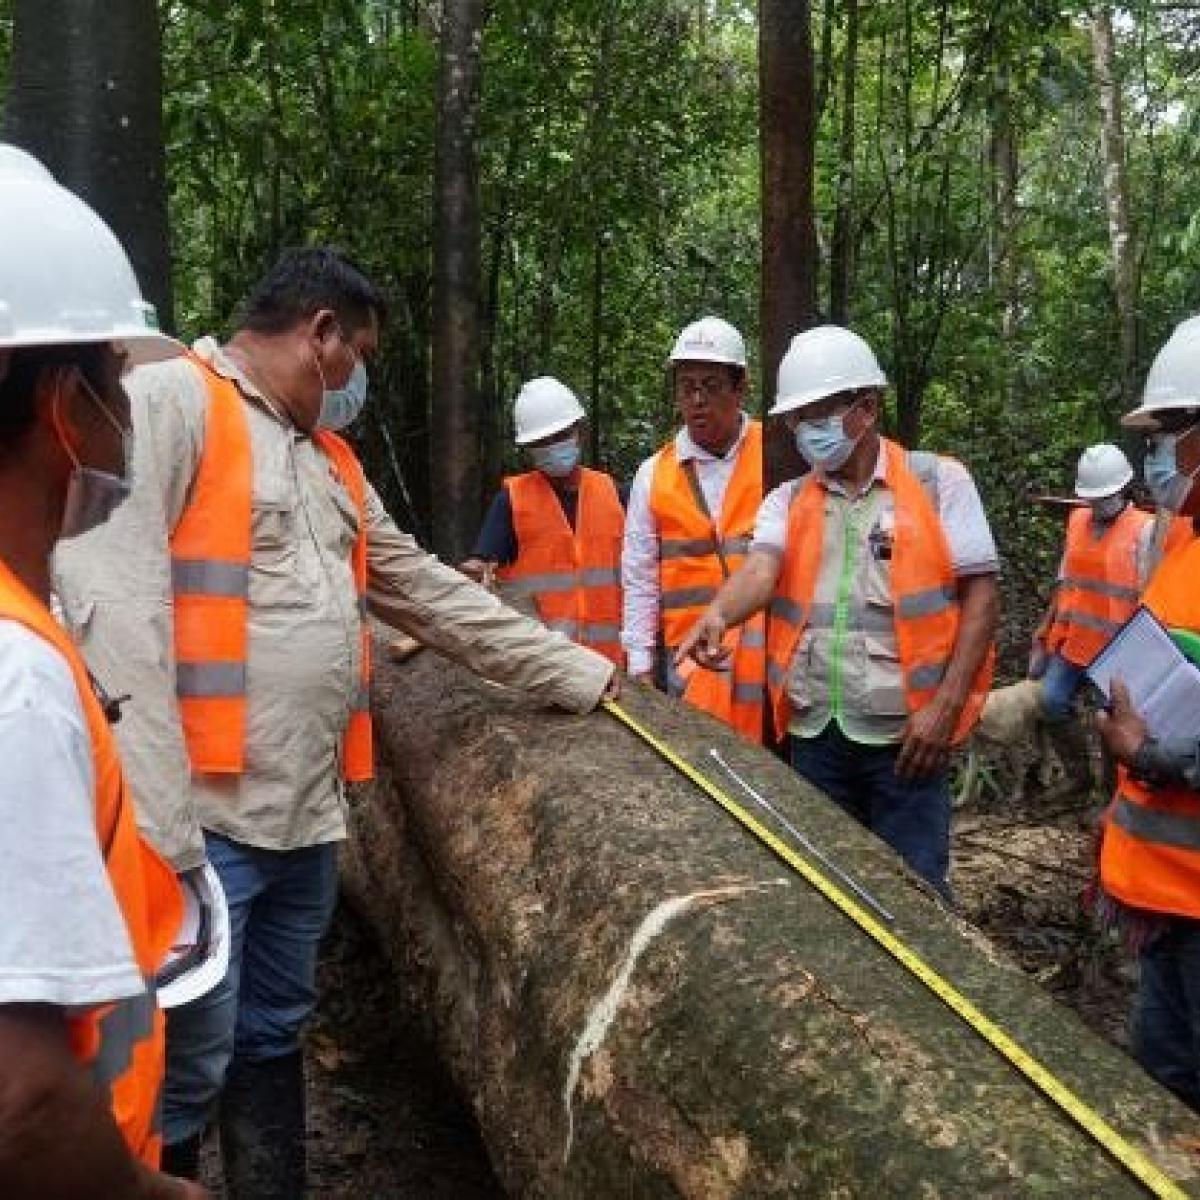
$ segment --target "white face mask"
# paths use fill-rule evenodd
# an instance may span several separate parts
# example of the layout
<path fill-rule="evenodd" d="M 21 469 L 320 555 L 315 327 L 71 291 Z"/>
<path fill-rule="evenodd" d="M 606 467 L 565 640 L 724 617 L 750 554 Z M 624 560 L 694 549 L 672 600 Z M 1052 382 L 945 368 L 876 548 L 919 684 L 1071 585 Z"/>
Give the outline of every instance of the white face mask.
<path fill-rule="evenodd" d="M 856 400 L 844 413 L 831 415 L 817 420 L 799 420 L 794 434 L 798 451 L 813 468 L 828 472 L 837 471 L 849 460 L 862 436 L 851 438 L 845 431 L 844 419 L 858 405 Z"/>
<path fill-rule="evenodd" d="M 119 422 L 84 377 L 80 374 L 80 379 L 88 396 L 121 437 L 125 464 L 122 476 L 83 465 L 62 433 L 59 411 L 61 392 L 56 395 L 54 403 L 54 422 L 63 448 L 74 466 L 69 478 L 60 534 L 62 540 L 77 537 L 104 523 L 130 494 L 132 442 L 129 431 Z"/>
<path fill-rule="evenodd" d="M 1179 512 L 1189 497 L 1197 474 L 1195 470 L 1185 475 L 1178 470 L 1177 451 L 1179 442 L 1194 433 L 1194 428 L 1174 434 L 1158 434 L 1152 438 L 1152 447 L 1144 459 L 1143 474 L 1157 505 L 1172 512 Z"/>

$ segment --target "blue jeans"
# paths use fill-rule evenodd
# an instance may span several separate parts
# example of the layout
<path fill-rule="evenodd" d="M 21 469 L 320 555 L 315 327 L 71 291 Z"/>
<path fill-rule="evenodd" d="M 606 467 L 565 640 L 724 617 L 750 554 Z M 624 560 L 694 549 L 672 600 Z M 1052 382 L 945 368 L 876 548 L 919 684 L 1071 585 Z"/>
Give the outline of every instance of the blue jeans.
<path fill-rule="evenodd" d="M 286 1056 L 299 1048 L 301 1031 L 316 1002 L 315 976 L 319 943 L 328 927 L 337 897 L 337 846 L 333 843 L 281 852 L 264 850 L 206 833 L 207 854 L 224 887 L 230 915 L 230 966 L 224 979 L 210 993 L 167 1013 L 167 1071 L 164 1092 L 164 1142 L 171 1145 L 203 1130 L 232 1058 L 260 1061 Z"/>
<path fill-rule="evenodd" d="M 1075 698 L 1085 675 L 1085 669 L 1070 662 L 1058 654 L 1051 654 L 1048 658 L 1046 668 L 1041 680 L 1041 691 L 1040 698 L 1043 716 L 1049 723 L 1061 723 L 1072 719 L 1075 714 Z"/>
<path fill-rule="evenodd" d="M 844 810 L 888 844 L 947 900 L 951 899 L 948 881 L 951 801 L 947 771 L 916 780 L 902 780 L 894 773 L 899 744 L 871 745 L 848 740 L 836 722 L 832 721 L 817 736 L 790 739 L 790 759 L 797 773 L 824 792 Z"/>
<path fill-rule="evenodd" d="M 1172 1091 L 1194 1110 L 1200 1111 L 1200 921 L 1170 917 L 1165 928 L 1139 955 L 1140 976 L 1134 1007 L 1132 1036 L 1134 1056 L 1152 1077 Z"/>

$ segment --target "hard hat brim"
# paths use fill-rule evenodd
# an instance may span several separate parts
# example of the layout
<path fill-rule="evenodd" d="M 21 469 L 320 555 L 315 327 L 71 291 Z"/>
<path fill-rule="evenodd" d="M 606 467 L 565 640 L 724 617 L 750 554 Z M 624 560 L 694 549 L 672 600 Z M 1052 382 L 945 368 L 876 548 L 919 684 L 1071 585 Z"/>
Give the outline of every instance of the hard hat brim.
<path fill-rule="evenodd" d="M 686 363 L 728 365 L 745 369 L 747 364 L 745 359 L 717 352 L 700 354 L 690 351 L 677 356 L 673 353 L 667 360 L 667 366 L 671 367 Z"/>
<path fill-rule="evenodd" d="M 768 412 L 768 416 L 775 416 L 799 410 L 841 393 L 872 389 L 884 390 L 887 386 L 887 378 L 881 374 L 875 379 L 865 379 L 861 381 L 839 382 L 836 386 L 832 385 L 813 388 L 786 396 L 778 396 Z"/>
<path fill-rule="evenodd" d="M 23 330 L 8 338 L 0 337 L 0 350 L 13 350 L 38 347 L 110 344 L 121 347 L 127 353 L 129 368 L 168 360 L 184 354 L 187 348 L 179 341 L 159 332 L 132 327 L 126 330 L 118 329 L 95 332 L 48 329 L 41 331 Z"/>
<path fill-rule="evenodd" d="M 1157 427 L 1162 416 L 1169 413 L 1184 411 L 1194 411 L 1200 418 L 1200 396 L 1176 403 L 1144 403 L 1121 417 L 1120 423 L 1124 428 L 1145 429 L 1153 429 Z"/>
<path fill-rule="evenodd" d="M 227 975 L 230 952 L 230 924 L 227 900 L 219 878 L 211 864 L 206 862 L 198 879 L 194 880 L 199 902 L 207 908 L 209 920 L 209 939 L 205 954 L 193 965 L 169 981 L 158 986 L 156 996 L 160 1008 L 169 1009 L 195 1000 L 211 991 Z M 196 918 L 195 908 L 197 897 L 188 886 L 183 888 L 185 899 L 185 925 Z M 169 955 L 163 969 L 170 968 L 173 956 Z"/>
<path fill-rule="evenodd" d="M 556 420 L 515 437 L 515 444 L 519 447 L 523 447 L 573 427 L 585 419 L 586 414 L 581 412 L 578 416 Z"/>
<path fill-rule="evenodd" d="M 1097 500 L 1107 498 L 1120 492 L 1134 479 L 1134 473 L 1131 467 L 1128 472 L 1118 485 L 1108 485 L 1102 488 L 1096 487 L 1085 487 L 1075 486 L 1074 493 L 1076 497 L 1083 500 Z"/>

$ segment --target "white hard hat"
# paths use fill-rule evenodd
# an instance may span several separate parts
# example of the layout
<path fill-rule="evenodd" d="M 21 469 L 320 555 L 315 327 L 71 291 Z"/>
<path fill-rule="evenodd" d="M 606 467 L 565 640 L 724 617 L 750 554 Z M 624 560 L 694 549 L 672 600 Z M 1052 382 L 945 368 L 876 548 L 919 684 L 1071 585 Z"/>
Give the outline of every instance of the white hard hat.
<path fill-rule="evenodd" d="M 1117 493 L 1133 479 L 1134 471 L 1123 451 L 1114 444 L 1099 444 L 1086 448 L 1078 462 L 1075 486 L 1075 496 L 1085 500 L 1101 499 Z"/>
<path fill-rule="evenodd" d="M 218 876 L 210 863 L 186 873 L 179 878 L 184 899 L 184 912 L 179 931 L 156 980 L 156 994 L 159 1005 L 165 1009 L 187 1003 L 206 994 L 224 978 L 227 972 L 230 952 L 230 924 L 226 897 Z"/>
<path fill-rule="evenodd" d="M 553 377 L 536 377 L 523 385 L 514 403 L 515 440 L 517 445 L 526 445 L 567 429 L 585 418 L 586 414 L 575 394 L 565 385 Z"/>
<path fill-rule="evenodd" d="M 768 415 L 776 415 L 805 407 L 837 393 L 865 388 L 885 388 L 887 380 L 867 342 L 850 330 L 837 325 L 823 325 L 804 331 L 793 338 L 779 365 L 776 400 Z"/>
<path fill-rule="evenodd" d="M 1172 410 L 1200 409 L 1200 316 L 1194 316 L 1179 323 L 1156 356 L 1147 375 L 1141 404 L 1123 417 L 1121 424 L 1127 427 L 1146 427 L 1156 425 L 1159 414 Z"/>
<path fill-rule="evenodd" d="M 669 364 L 691 361 L 733 365 L 744 368 L 747 364 L 746 350 L 744 340 L 736 328 L 722 318 L 707 316 L 687 326 L 677 337 L 669 358 Z"/>
<path fill-rule="evenodd" d="M 84 201 L 57 183 L 37 159 L 14 146 L 0 143 L 0 350 L 21 347 L 102 342 L 122 342 L 132 365 L 169 358 L 184 352 L 181 344 L 161 334 L 153 306 L 143 300 L 128 257 L 109 227 Z"/>

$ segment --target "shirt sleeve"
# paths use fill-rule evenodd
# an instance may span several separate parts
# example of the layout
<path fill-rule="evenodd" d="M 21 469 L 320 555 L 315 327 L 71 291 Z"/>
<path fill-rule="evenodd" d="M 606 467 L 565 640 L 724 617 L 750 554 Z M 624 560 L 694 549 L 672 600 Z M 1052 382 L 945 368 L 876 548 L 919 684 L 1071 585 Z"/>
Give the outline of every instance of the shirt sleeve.
<path fill-rule="evenodd" d="M 660 539 L 649 501 L 656 455 L 641 464 L 631 485 L 626 515 L 622 559 L 623 621 L 621 640 L 628 656 L 629 674 L 642 674 L 653 670 L 659 623 L 660 590 L 659 575 Z"/>
<path fill-rule="evenodd" d="M 101 854 L 95 826 L 93 767 L 90 741 L 70 669 L 53 648 L 14 623 L 0 621 L 0 829 L 0 912 L 0 1003 L 39 1003 L 65 1007 L 87 1007 L 142 994 L 145 988 Z"/>
<path fill-rule="evenodd" d="M 998 554 L 983 505 L 974 482 L 964 465 L 953 459 L 938 457 L 938 493 L 939 513 L 946 534 L 955 573 L 960 576 L 997 573 L 999 569 Z"/>
<path fill-rule="evenodd" d="M 789 480 L 779 485 L 767 494 L 759 508 L 751 548 L 752 552 L 759 551 L 780 555 L 784 554 L 789 512 L 799 481 Z"/>
<path fill-rule="evenodd" d="M 1160 740 L 1147 737 L 1138 751 L 1133 764 L 1132 772 L 1136 778 L 1157 786 L 1183 786 L 1200 793 L 1200 743 L 1193 738 L 1168 738 Z"/>
<path fill-rule="evenodd" d="M 472 557 L 504 566 L 509 566 L 517 559 L 518 551 L 510 495 L 507 487 L 501 487 L 490 505 L 472 553 Z"/>
<path fill-rule="evenodd" d="M 129 697 L 115 731 L 143 832 L 178 871 L 193 868 L 205 862 L 204 844 L 191 796 L 189 762 L 175 690 L 174 624 L 169 538 L 186 504 L 203 449 L 206 395 L 200 372 L 183 359 L 135 370 L 126 381 L 133 426 L 133 489 L 108 521 L 80 537 L 60 542 L 55 555 L 55 582 L 67 624 L 94 674 L 111 695 Z"/>
<path fill-rule="evenodd" d="M 503 604 L 498 598 L 421 548 L 412 537 L 399 531 L 372 487 L 368 486 L 366 501 L 368 560 L 368 601 L 372 615 L 495 682 L 526 691 L 544 702 L 583 714 L 597 706 L 615 668 L 607 659 Z"/>

